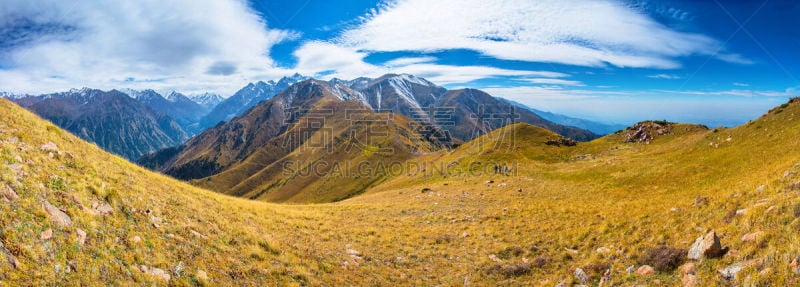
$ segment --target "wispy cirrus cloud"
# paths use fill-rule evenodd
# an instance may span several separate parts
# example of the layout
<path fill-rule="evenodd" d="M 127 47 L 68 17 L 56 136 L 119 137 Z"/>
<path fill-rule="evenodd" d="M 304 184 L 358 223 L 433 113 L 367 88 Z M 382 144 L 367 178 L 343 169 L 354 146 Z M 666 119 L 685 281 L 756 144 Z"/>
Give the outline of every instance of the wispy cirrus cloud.
<path fill-rule="evenodd" d="M 462 65 L 447 65 L 432 63 L 436 59 L 432 57 L 408 57 L 391 60 L 379 65 L 369 63 L 364 60 L 368 53 L 356 50 L 352 48 L 329 42 L 314 41 L 306 43 L 293 53 L 298 60 L 294 69 L 303 74 L 314 75 L 322 79 L 338 78 L 345 79 L 351 79 L 364 76 L 377 77 L 387 73 L 405 73 L 423 77 L 435 83 L 442 85 L 465 83 L 476 80 L 495 77 L 524 77 L 557 78 L 570 76 L 559 72 L 506 69 L 488 66 Z"/>
<path fill-rule="evenodd" d="M 649 78 L 656 79 L 661 79 L 674 80 L 681 79 L 682 77 L 677 75 L 667 74 L 653 74 L 655 75 L 650 75 L 646 76 Z"/>
<path fill-rule="evenodd" d="M 750 62 L 737 54 L 717 53 L 724 49 L 723 44 L 705 35 L 675 31 L 622 3 L 609 0 L 496 1 L 460 0 L 428 1 L 424 0 L 400 0 L 389 2 L 369 15 L 364 16 L 361 24 L 344 32 L 337 42 L 342 45 L 356 48 L 361 51 L 437 51 L 453 49 L 470 49 L 498 59 L 544 62 L 596 67 L 605 66 L 676 69 L 682 65 L 676 58 L 693 55 L 711 55 L 720 60 L 745 64 Z"/>

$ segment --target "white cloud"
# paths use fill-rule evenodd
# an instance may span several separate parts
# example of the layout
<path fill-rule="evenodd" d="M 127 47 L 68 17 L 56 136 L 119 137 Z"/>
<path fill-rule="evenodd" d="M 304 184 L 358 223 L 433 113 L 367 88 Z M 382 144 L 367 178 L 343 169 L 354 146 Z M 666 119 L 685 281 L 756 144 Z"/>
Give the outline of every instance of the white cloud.
<path fill-rule="evenodd" d="M 647 78 L 660 79 L 675 80 L 683 78 L 681 76 L 668 74 L 656 74 L 654 75 L 648 75 Z"/>
<path fill-rule="evenodd" d="M 62 90 L 80 85 L 106 89 L 126 87 L 137 88 L 175 89 L 188 92 L 197 91 L 209 91 L 230 94 L 250 80 L 268 76 L 276 77 L 290 72 L 275 68 L 268 54 L 270 47 L 283 40 L 298 37 L 294 32 L 268 29 L 262 18 L 249 7 L 246 1 L 188 0 L 153 0 L 108 2 L 99 0 L 75 1 L 46 0 L 40 1 L 6 0 L 0 8 L 0 31 L 13 34 L 1 40 L 0 58 L 6 68 L 0 71 L 0 89 L 17 92 L 48 92 Z"/>
<path fill-rule="evenodd" d="M 321 42 L 315 41 L 304 44 L 293 53 L 298 60 L 295 69 L 302 74 L 312 75 L 322 79 L 338 78 L 343 79 L 351 79 L 364 76 L 371 77 L 377 77 L 389 73 L 404 73 L 423 77 L 439 85 L 444 85 L 458 83 L 465 83 L 476 80 L 494 77 L 550 77 L 554 78 L 570 76 L 562 73 L 547 71 L 532 71 L 507 69 L 485 66 L 466 66 L 444 65 L 432 63 L 436 58 L 427 57 L 399 58 L 380 65 L 375 65 L 365 62 L 366 52 L 359 52 L 354 49 L 328 42 Z"/>
<path fill-rule="evenodd" d="M 434 62 L 438 59 L 434 57 L 402 57 L 404 58 L 399 58 L 385 62 L 383 65 L 387 67 L 405 66 L 413 64 L 426 63 Z"/>
<path fill-rule="evenodd" d="M 555 85 L 576 86 L 584 86 L 583 82 L 578 81 L 561 79 L 543 78 L 530 78 L 528 79 L 521 79 L 524 81 L 529 82 L 535 84 L 546 84 Z"/>
<path fill-rule="evenodd" d="M 746 83 L 744 83 L 734 82 L 733 85 L 739 87 L 749 87 L 750 85 Z"/>
<path fill-rule="evenodd" d="M 363 51 L 436 51 L 452 49 L 470 49 L 500 59 L 559 63 L 594 67 L 610 65 L 621 67 L 676 68 L 681 64 L 674 58 L 692 55 L 716 55 L 723 48 L 721 43 L 704 35 L 674 31 L 630 7 L 611 0 L 489 1 L 476 0 L 397 0 L 389 3 L 363 18 L 360 25 L 343 33 L 338 42 L 343 45 Z M 749 62 L 738 55 L 722 53 L 716 57 L 721 60 L 745 64 Z"/>

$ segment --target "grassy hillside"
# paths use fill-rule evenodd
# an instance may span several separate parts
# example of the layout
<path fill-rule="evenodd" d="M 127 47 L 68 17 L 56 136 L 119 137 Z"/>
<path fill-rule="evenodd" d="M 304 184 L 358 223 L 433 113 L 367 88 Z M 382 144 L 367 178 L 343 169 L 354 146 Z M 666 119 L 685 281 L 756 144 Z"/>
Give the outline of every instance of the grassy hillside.
<path fill-rule="evenodd" d="M 359 194 L 392 176 L 389 168 L 398 167 L 406 160 L 419 154 L 444 148 L 444 144 L 434 136 L 426 135 L 426 127 L 401 115 L 386 113 L 375 113 L 364 108 L 358 102 L 322 99 L 313 111 L 332 111 L 331 116 L 322 121 L 314 118 L 303 118 L 289 130 L 275 137 L 240 163 L 214 176 L 193 181 L 195 185 L 237 196 L 274 202 L 315 203 L 339 201 Z"/>
<path fill-rule="evenodd" d="M 6 101 L 0 99 L 0 243 L 0 285 L 39 285 L 55 282 L 78 285 L 289 285 L 546 286 L 579 283 L 574 271 L 581 269 L 589 285 L 595 287 L 609 268 L 608 282 L 615 286 L 677 286 L 687 277 L 698 285 L 792 286 L 799 283 L 790 263 L 799 255 L 800 201 L 797 197 L 800 167 L 800 104 L 791 103 L 745 125 L 730 129 L 711 130 L 691 125 L 673 125 L 669 134 L 658 136 L 647 143 L 626 143 L 626 134 L 616 134 L 575 146 L 547 144 L 561 140 L 552 132 L 525 125 L 515 125 L 487 134 L 452 151 L 427 154 L 416 159 L 402 175 L 370 189 L 369 193 L 337 203 L 313 205 L 278 205 L 223 196 L 141 169 L 82 141 Z M 684 256 L 696 238 L 713 229 L 728 252 L 722 257 L 691 261 Z M 724 279 L 719 270 L 744 261 L 748 263 L 732 280 Z M 647 264 L 658 268 L 655 274 L 643 276 L 625 270 Z M 695 263 L 694 278 L 672 268 L 685 262 Z M 510 166 L 509 175 L 494 174 L 494 164 Z M 438 172 L 432 165 L 444 161 L 447 173 Z M 60 208 L 72 223 L 59 220 Z"/>

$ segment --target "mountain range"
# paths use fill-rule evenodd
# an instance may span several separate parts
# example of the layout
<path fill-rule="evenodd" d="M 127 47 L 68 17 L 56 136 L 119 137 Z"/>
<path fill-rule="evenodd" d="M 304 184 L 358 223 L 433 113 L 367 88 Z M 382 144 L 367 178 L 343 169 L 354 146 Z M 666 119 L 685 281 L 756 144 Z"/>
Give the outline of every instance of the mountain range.
<path fill-rule="evenodd" d="M 272 80 L 266 82 L 260 81 L 254 83 L 250 83 L 228 98 L 218 104 L 209 112 L 200 119 L 199 123 L 200 127 L 207 128 L 218 124 L 223 121 L 227 121 L 241 114 L 262 101 L 270 99 L 276 94 L 288 88 L 290 85 L 309 78 L 296 73 L 289 77 L 284 77 L 276 82 Z"/>
<path fill-rule="evenodd" d="M 147 156 L 137 161 L 143 165 L 183 180 L 195 180 L 195 184 L 220 192 L 256 199 L 299 202 L 340 200 L 361 193 L 384 178 L 366 176 L 355 179 L 340 176 L 332 177 L 328 169 L 333 162 L 345 164 L 363 162 L 373 165 L 385 165 L 408 160 L 419 152 L 429 152 L 454 146 L 511 123 L 519 121 L 548 128 L 574 139 L 589 140 L 598 136 L 585 130 L 554 124 L 525 109 L 518 109 L 481 91 L 472 89 L 448 90 L 423 79 L 408 75 L 389 74 L 376 79 L 361 78 L 352 81 L 334 80 L 330 81 L 306 80 L 294 84 L 268 100 L 261 102 L 243 114 L 209 129 L 194 137 L 179 148 L 170 148 Z M 287 164 L 328 163 L 327 167 L 313 176 L 293 177 L 285 174 Z M 392 151 L 384 154 L 379 152 L 366 157 L 359 151 L 341 150 L 350 143 L 358 143 L 373 139 L 378 142 L 366 145 L 371 149 Z M 332 181 L 343 187 L 334 193 L 326 189 Z M 379 136 L 367 137 L 369 129 L 379 129 Z M 307 141 L 315 142 L 316 148 L 307 148 Z M 383 121 L 367 120 L 384 117 Z M 297 183 L 293 178 L 303 179 Z"/>
<path fill-rule="evenodd" d="M 79 90 L 75 89 L 70 91 L 39 96 L 16 97 L 14 101 L 42 117 L 90 142 L 94 143 L 106 150 L 123 156 L 129 159 L 135 159 L 151 152 L 172 146 L 179 145 L 189 138 L 186 132 L 182 129 L 180 124 L 162 112 L 154 109 L 142 102 L 132 98 L 126 94 L 115 90 L 107 91 L 84 88 Z M 149 93 L 141 98 L 150 97 Z M 161 98 L 157 94 L 152 98 Z"/>

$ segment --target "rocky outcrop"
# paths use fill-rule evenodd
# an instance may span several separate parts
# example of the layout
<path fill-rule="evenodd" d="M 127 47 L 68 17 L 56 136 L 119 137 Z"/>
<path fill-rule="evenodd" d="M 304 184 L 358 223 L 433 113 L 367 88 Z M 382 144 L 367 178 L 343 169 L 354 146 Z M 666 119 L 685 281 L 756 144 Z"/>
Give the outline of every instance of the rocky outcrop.
<path fill-rule="evenodd" d="M 665 121 L 644 121 L 646 122 L 641 122 L 622 131 L 626 143 L 649 143 L 657 137 L 669 134 L 672 132 L 673 123 Z"/>
<path fill-rule="evenodd" d="M 693 244 L 690 249 L 688 253 L 688 258 L 694 260 L 699 260 L 705 258 L 711 258 L 718 257 L 724 255 L 726 250 L 722 248 L 720 241 L 715 232 L 711 231 L 703 236 L 698 237 Z"/>

